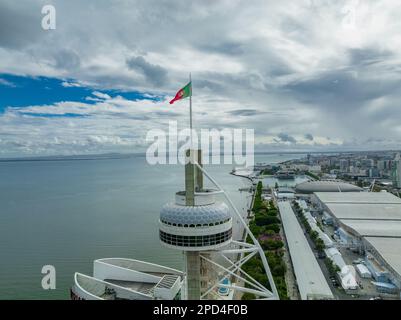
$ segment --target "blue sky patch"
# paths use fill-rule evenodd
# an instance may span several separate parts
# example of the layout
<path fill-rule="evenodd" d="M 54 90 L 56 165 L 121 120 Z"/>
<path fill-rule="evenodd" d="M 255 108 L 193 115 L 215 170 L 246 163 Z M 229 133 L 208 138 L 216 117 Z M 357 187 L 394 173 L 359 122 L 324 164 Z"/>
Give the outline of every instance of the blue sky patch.
<path fill-rule="evenodd" d="M 63 86 L 63 82 L 74 83 L 74 80 L 63 80 L 54 78 L 42 77 L 28 77 L 5 74 L 0 74 L 0 114 L 4 112 L 7 107 L 22 107 L 40 105 L 51 105 L 55 103 L 65 101 L 82 102 L 88 104 L 95 104 L 96 101 L 86 100 L 86 97 L 91 96 L 93 91 L 99 91 L 112 97 L 121 96 L 128 100 L 146 100 L 159 101 L 163 99 L 163 96 L 155 96 L 150 94 L 133 91 L 127 92 L 116 90 L 103 90 L 87 87 L 69 86 L 67 87 Z M 44 117 L 51 116 L 43 114 Z M 75 117 L 72 113 L 70 116 Z M 35 116 L 41 116 L 37 114 Z"/>

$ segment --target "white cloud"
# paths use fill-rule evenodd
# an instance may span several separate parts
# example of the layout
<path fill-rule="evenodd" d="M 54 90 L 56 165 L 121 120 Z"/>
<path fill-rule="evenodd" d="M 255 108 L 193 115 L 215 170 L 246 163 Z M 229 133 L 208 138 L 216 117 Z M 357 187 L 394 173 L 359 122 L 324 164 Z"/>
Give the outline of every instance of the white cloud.
<path fill-rule="evenodd" d="M 66 88 L 78 87 L 82 87 L 84 85 L 80 85 L 82 84 L 75 82 L 71 82 L 65 81 L 61 83 L 62 86 Z"/>
<path fill-rule="evenodd" d="M 15 87 L 17 86 L 13 83 L 4 79 L 0 78 L 0 86 L 2 85 L 8 87 Z"/>
<path fill-rule="evenodd" d="M 112 99 L 111 98 L 109 95 L 102 93 L 98 91 L 94 91 L 93 93 L 92 91 L 92 95 L 93 95 L 99 98 L 104 100 L 108 99 Z"/>
<path fill-rule="evenodd" d="M 81 86 L 93 87 L 96 91 L 85 101 L 94 103 L 59 102 L 53 105 L 24 108 L 26 112 L 61 114 L 67 112 L 86 116 L 72 119 L 30 117 L 22 115 L 19 109 L 11 109 L 0 117 L 1 144 L 14 142 L 27 150 L 50 150 L 54 135 L 64 147 L 71 143 L 71 149 L 97 145 L 104 147 L 131 144 L 137 146 L 145 129 L 166 122 L 166 102 L 134 102 L 102 93 L 102 89 L 141 91 L 151 95 L 172 94 L 187 81 L 189 72 L 193 71 L 195 121 L 199 127 L 241 127 L 254 128 L 258 141 L 268 148 L 282 144 L 274 141 L 281 132 L 297 140 L 292 147 L 347 146 L 353 144 L 375 148 L 384 145 L 368 139 L 376 137 L 386 139 L 386 146 L 401 146 L 399 141 L 401 62 L 401 8 L 396 1 L 313 0 L 279 1 L 254 0 L 251 5 L 246 1 L 208 1 L 183 3 L 179 1 L 117 1 L 112 6 L 103 0 L 81 2 L 76 0 L 55 3 L 59 20 L 56 31 L 44 31 L 39 28 L 42 1 L 37 0 L 22 4 L 11 0 L 4 0 L 0 5 L 0 30 L 9 30 L 8 34 L 0 32 L 0 70 L 6 73 L 35 76 L 48 76 L 66 79 L 62 85 L 66 88 Z M 173 108 L 182 123 L 186 123 L 185 103 Z M 255 115 L 238 111 L 244 109 L 255 110 Z M 88 136 L 109 138 L 90 140 Z M 35 133 L 19 138 L 28 131 Z M 305 139 L 306 134 L 312 135 L 314 139 Z"/>

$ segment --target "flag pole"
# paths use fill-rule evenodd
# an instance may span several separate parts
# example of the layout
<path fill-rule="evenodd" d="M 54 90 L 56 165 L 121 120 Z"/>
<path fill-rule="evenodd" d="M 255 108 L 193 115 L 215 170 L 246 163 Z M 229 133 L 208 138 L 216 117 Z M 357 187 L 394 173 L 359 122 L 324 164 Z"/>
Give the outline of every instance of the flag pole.
<path fill-rule="evenodd" d="M 193 126 L 192 117 L 192 82 L 191 73 L 189 74 L 190 88 L 191 92 L 190 93 L 190 132 L 191 146 L 191 150 L 193 146 L 192 133 Z"/>

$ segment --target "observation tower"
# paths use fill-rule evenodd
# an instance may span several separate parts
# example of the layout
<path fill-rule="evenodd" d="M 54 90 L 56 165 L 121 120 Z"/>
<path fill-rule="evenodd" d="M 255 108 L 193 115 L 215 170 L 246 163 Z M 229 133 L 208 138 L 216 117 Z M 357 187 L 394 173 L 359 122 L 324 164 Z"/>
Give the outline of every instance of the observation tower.
<path fill-rule="evenodd" d="M 227 300 L 240 299 L 243 293 L 252 293 L 259 299 L 278 299 L 278 295 L 264 251 L 249 229 L 246 221 L 225 192 L 202 166 L 202 150 L 191 150 L 186 151 L 185 180 L 185 191 L 176 192 L 174 201 L 163 206 L 160 212 L 159 225 L 159 237 L 162 245 L 170 249 L 182 251 L 184 255 L 184 265 L 182 271 L 159 265 L 127 258 L 111 258 L 94 260 L 92 277 L 76 272 L 74 279 L 74 285 L 71 290 L 71 299 L 94 300 L 215 300 Z M 241 268 L 247 261 L 258 256 L 265 271 L 268 283 L 260 283 L 248 274 Z M 204 187 L 205 176 L 214 185 L 214 189 Z M 233 220 L 240 230 L 233 240 Z M 222 201 L 222 195 L 227 200 L 228 204 Z"/>
<path fill-rule="evenodd" d="M 186 298 L 190 300 L 199 300 L 206 288 L 208 283 L 207 278 L 211 276 L 208 264 L 205 260 L 201 259 L 200 252 L 206 254 L 210 251 L 218 250 L 223 247 L 229 245 L 232 240 L 232 217 L 228 206 L 223 202 L 216 202 L 215 196 L 219 192 L 203 188 L 203 173 L 195 164 L 195 162 L 201 165 L 201 159 L 202 155 L 200 150 L 187 150 L 187 163 L 185 167 L 185 191 L 177 192 L 175 198 L 175 203 L 166 204 L 162 209 L 160 215 L 160 239 L 163 245 L 173 249 L 179 250 L 184 252 L 184 272 L 186 275 Z"/>
<path fill-rule="evenodd" d="M 185 277 L 182 290 L 182 298 L 190 300 L 209 299 L 234 299 L 241 296 L 237 293 L 250 292 L 261 298 L 268 299 L 278 299 L 277 291 L 263 250 L 248 228 L 247 224 L 230 199 L 216 181 L 207 174 L 202 165 L 202 150 L 187 150 L 185 170 L 185 191 L 176 192 L 175 202 L 164 205 L 160 212 L 159 233 L 161 243 L 168 248 L 182 251 L 184 255 L 184 271 Z M 272 291 L 267 289 L 243 271 L 240 267 L 256 254 L 259 254 L 266 272 Z M 233 240 L 233 218 L 245 229 L 245 234 L 250 236 L 253 243 L 248 243 Z M 204 180 L 205 176 L 215 185 L 216 189 L 209 189 L 204 187 Z M 231 208 L 224 202 L 217 200 L 222 195 L 226 196 Z"/>

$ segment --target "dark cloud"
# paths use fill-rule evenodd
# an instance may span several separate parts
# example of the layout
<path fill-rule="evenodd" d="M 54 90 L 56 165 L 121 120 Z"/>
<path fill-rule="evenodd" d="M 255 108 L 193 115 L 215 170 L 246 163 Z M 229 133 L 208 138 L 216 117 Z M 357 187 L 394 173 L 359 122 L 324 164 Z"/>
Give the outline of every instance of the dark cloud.
<path fill-rule="evenodd" d="M 106 112 L 102 113 L 99 113 L 99 115 L 103 115 L 104 116 L 107 118 L 111 118 L 126 119 L 142 121 L 148 121 L 152 119 L 150 116 L 144 115 L 134 115 L 127 113 L 121 113 Z"/>
<path fill-rule="evenodd" d="M 244 51 L 243 44 L 242 44 L 238 42 L 216 42 L 212 43 L 210 42 L 204 45 L 200 45 L 198 48 L 204 51 L 229 55 L 238 55 L 243 54 L 245 50 Z"/>
<path fill-rule="evenodd" d="M 281 142 L 288 142 L 296 144 L 297 142 L 297 140 L 292 136 L 286 133 L 282 133 L 278 134 L 278 137 Z"/>
<path fill-rule="evenodd" d="M 259 111 L 255 109 L 240 109 L 236 110 L 229 111 L 225 112 L 233 116 L 240 116 L 249 117 L 259 115 L 265 113 L 260 111 Z"/>
<path fill-rule="evenodd" d="M 356 66 L 364 66 L 382 62 L 387 60 L 393 57 L 393 53 L 388 50 L 382 50 L 375 48 L 369 47 L 371 48 L 353 48 L 348 51 L 349 56 L 351 65 Z"/>
<path fill-rule="evenodd" d="M 41 14 L 41 9 L 42 7 L 39 3 L 29 4 L 34 6 L 29 9 L 31 10 L 26 10 L 26 3 L 4 0 L 0 1 L 0 47 L 6 48 L 17 49 L 28 46 L 47 33 L 41 28 L 41 22 L 43 17 Z"/>
<path fill-rule="evenodd" d="M 175 112 L 173 112 L 170 110 L 166 110 L 164 111 L 156 111 L 151 114 L 153 114 L 158 117 L 165 117 L 169 118 L 176 117 L 180 116 L 180 114 Z"/>
<path fill-rule="evenodd" d="M 390 94 L 399 88 L 401 80 L 390 80 L 361 77 L 357 76 L 349 70 L 333 70 L 316 76 L 310 79 L 302 79 L 284 86 L 283 89 L 290 92 L 296 98 L 306 103 L 313 104 L 319 107 L 330 108 L 338 112 L 348 109 L 352 106 L 359 108 L 366 102 Z"/>
<path fill-rule="evenodd" d="M 305 140 L 306 139 L 310 141 L 313 141 L 314 139 L 313 135 L 311 134 L 305 134 L 304 138 L 305 136 Z"/>
<path fill-rule="evenodd" d="M 57 69 L 70 70 L 79 68 L 81 63 L 80 58 L 77 53 L 73 51 L 65 49 L 58 52 L 55 57 L 55 66 Z"/>
<path fill-rule="evenodd" d="M 128 67 L 133 70 L 142 73 L 149 82 L 159 87 L 165 84 L 167 79 L 167 71 L 160 66 L 149 63 L 141 56 L 132 57 L 126 61 Z"/>
<path fill-rule="evenodd" d="M 197 79 L 193 80 L 193 86 L 194 88 L 205 89 L 217 92 L 223 90 L 223 85 L 220 84 L 214 81 L 212 81 L 204 79 Z"/>

